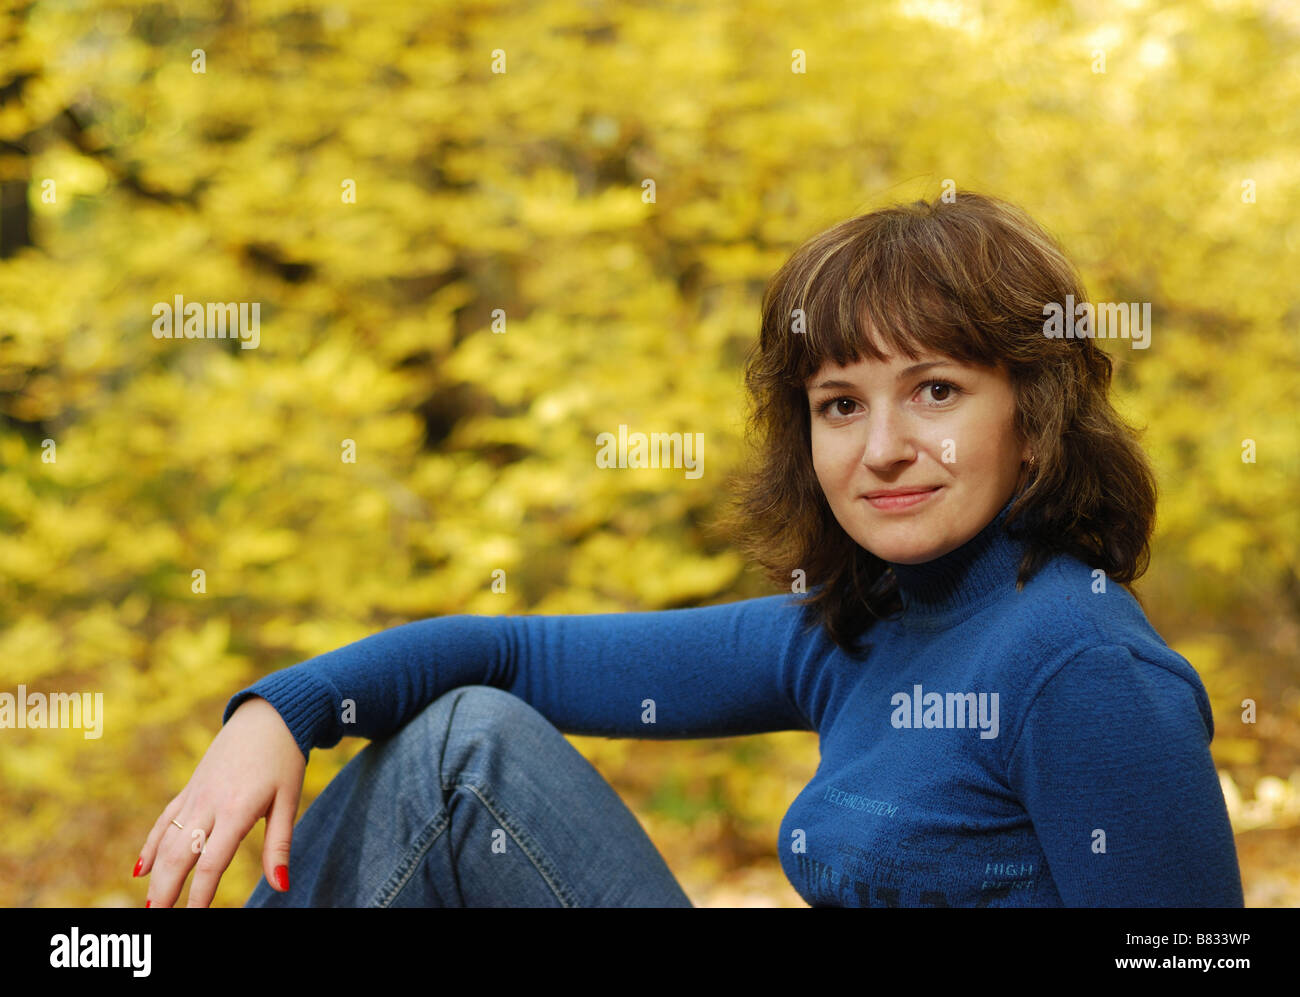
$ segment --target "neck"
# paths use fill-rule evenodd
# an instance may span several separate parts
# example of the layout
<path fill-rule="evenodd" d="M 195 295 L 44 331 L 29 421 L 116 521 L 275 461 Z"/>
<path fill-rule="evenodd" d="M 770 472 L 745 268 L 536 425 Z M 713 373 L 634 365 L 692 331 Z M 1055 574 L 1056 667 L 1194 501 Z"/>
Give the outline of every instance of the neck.
<path fill-rule="evenodd" d="M 912 565 L 889 563 L 890 569 L 896 577 L 907 620 L 939 618 L 951 615 L 962 615 L 1015 588 L 1019 565 L 1025 550 L 1024 544 L 1009 533 L 1005 523 L 1014 495 L 977 535 L 953 551 L 924 563 Z"/>

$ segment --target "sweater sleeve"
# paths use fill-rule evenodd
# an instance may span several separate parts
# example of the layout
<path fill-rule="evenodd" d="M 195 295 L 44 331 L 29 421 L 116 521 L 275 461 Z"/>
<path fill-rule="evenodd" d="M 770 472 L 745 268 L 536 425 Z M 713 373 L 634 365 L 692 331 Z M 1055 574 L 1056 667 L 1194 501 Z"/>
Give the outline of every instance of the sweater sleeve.
<path fill-rule="evenodd" d="M 501 688 L 525 700 L 564 733 L 652 739 L 719 737 L 812 727 L 796 700 L 792 658 L 803 613 L 792 596 L 777 595 L 712 606 L 659 611 L 580 615 L 445 616 L 397 626 L 271 674 L 230 698 L 222 723 L 250 696 L 261 696 L 278 710 L 306 758 L 313 747 L 332 747 L 345 735 L 378 739 L 393 734 L 438 697 L 456 687 L 481 684 Z"/>
<path fill-rule="evenodd" d="M 1244 901 L 1235 845 L 1222 791 L 1209 749 L 1214 727 L 1207 694 L 1194 671 L 1180 659 L 1180 671 L 1141 659 L 1122 646 L 1099 646 L 1078 653 L 1044 684 L 1029 708 L 1009 758 L 1009 781 L 1030 815 L 1061 898 L 1067 906 L 1120 907 L 1243 907 Z"/>

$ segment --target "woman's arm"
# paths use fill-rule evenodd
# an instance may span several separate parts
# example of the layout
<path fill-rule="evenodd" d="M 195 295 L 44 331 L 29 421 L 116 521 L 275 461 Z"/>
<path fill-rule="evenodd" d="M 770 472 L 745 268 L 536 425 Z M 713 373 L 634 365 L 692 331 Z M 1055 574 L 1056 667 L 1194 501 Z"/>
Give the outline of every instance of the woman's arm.
<path fill-rule="evenodd" d="M 278 710 L 306 758 L 312 747 L 332 747 L 344 735 L 378 738 L 392 734 L 443 693 L 460 686 L 483 684 L 505 689 L 529 703 L 565 733 L 644 738 L 714 737 L 811 727 L 797 700 L 795 671 L 802 614 L 792 596 L 776 595 L 715 606 L 648 612 L 582 615 L 510 616 L 452 615 L 401 625 L 271 674 L 232 697 L 225 710 L 223 724 L 248 696 L 261 696 Z"/>
<path fill-rule="evenodd" d="M 1120 907 L 1142 906 L 1243 907 L 1244 901 L 1233 834 L 1209 746 L 1214 724 L 1205 690 L 1188 665 L 1184 675 L 1140 658 L 1122 646 L 1093 647 L 1075 656 L 1044 685 L 1031 705 L 1012 749 L 1008 771 L 1011 783 L 1031 817 L 1060 896 L 1067 906 Z"/>

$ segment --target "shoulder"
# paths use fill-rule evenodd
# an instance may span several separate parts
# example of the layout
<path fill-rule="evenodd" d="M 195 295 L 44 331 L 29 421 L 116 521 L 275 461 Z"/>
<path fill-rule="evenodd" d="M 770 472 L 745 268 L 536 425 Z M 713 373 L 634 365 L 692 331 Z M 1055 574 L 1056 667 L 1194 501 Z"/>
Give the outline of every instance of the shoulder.
<path fill-rule="evenodd" d="M 1144 687 L 1181 698 L 1189 696 L 1212 731 L 1209 700 L 1202 681 L 1189 661 L 1171 648 L 1152 625 L 1134 596 L 1121 584 L 1074 557 L 1061 555 L 1048 562 L 1022 588 L 996 603 L 989 614 L 989 629 L 1004 647 L 1018 649 L 1016 654 L 1002 656 L 1009 672 L 1002 679 L 1025 693 L 1030 701 L 1050 682 L 1064 675 L 1058 686 L 1074 681 L 1086 687 L 1090 681 L 1109 680 L 1113 689 Z"/>
<path fill-rule="evenodd" d="M 1098 644 L 1122 644 L 1148 656 L 1165 657 L 1174 654 L 1151 624 L 1137 600 L 1124 585 L 1111 579 L 1100 569 L 1092 567 L 1072 556 L 1058 555 L 1043 566 L 1024 586 L 997 603 L 1001 626 L 1020 630 L 1041 640 L 1048 640 L 1061 651 L 1080 650 Z"/>

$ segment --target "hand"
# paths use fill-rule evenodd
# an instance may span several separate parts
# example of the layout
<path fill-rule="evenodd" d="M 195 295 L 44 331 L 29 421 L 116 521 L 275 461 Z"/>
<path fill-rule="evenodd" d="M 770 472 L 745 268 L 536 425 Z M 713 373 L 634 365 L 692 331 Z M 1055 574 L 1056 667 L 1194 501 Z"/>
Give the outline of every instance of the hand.
<path fill-rule="evenodd" d="M 173 907 L 191 867 L 195 870 L 187 907 L 207 907 L 240 842 L 259 819 L 268 818 L 263 851 L 264 874 L 271 887 L 283 893 L 274 873 L 277 866 L 289 866 L 290 844 L 306 766 L 303 754 L 278 712 L 267 700 L 255 696 L 240 704 L 212 742 L 188 783 L 163 811 L 151 831 L 140 854 L 140 876 L 153 872 L 147 894 L 147 907 Z M 172 821 L 173 817 L 184 827 L 180 830 Z"/>

